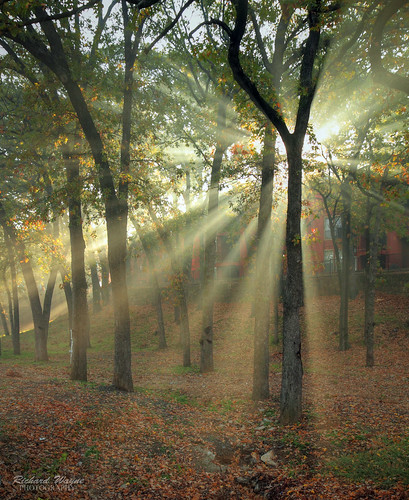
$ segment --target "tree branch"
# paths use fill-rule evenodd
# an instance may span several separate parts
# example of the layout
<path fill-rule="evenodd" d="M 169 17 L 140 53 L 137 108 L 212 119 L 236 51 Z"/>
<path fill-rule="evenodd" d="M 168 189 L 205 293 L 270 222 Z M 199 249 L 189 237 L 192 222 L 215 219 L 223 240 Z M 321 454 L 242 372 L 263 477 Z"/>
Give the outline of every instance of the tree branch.
<path fill-rule="evenodd" d="M 369 57 L 373 74 L 374 80 L 379 83 L 401 91 L 409 95 L 409 79 L 393 73 L 384 68 L 382 61 L 382 40 L 385 27 L 387 23 L 391 18 L 400 9 L 409 3 L 409 0 L 391 0 L 378 14 L 374 26 L 371 39 L 371 44 L 369 50 Z"/>
<path fill-rule="evenodd" d="M 253 81 L 247 75 L 244 71 L 240 61 L 240 45 L 246 29 L 248 9 L 248 0 L 235 0 L 236 11 L 235 26 L 230 35 L 230 42 L 228 50 L 228 60 L 235 79 L 242 89 L 246 91 L 250 98 L 259 110 L 263 112 L 276 128 L 285 142 L 290 139 L 290 133 L 284 120 L 281 114 L 262 97 Z"/>
<path fill-rule="evenodd" d="M 144 54 L 148 54 L 153 47 L 175 26 L 183 14 L 183 13 L 192 3 L 196 1 L 197 0 L 188 0 L 185 5 L 183 5 L 178 13 L 171 23 L 169 23 L 163 30 L 152 42 L 149 46 L 144 49 Z"/>
<path fill-rule="evenodd" d="M 18 27 L 18 28 L 31 26 L 35 24 L 39 23 L 43 21 L 50 21 L 62 19 L 81 13 L 81 12 L 90 8 L 103 0 L 90 0 L 88 3 L 80 7 L 75 8 L 68 11 L 57 14 L 51 15 L 41 15 L 32 19 L 28 19 L 22 22 L 13 24 L 13 27 Z M 2 30 L 0 33 L 4 32 Z"/>

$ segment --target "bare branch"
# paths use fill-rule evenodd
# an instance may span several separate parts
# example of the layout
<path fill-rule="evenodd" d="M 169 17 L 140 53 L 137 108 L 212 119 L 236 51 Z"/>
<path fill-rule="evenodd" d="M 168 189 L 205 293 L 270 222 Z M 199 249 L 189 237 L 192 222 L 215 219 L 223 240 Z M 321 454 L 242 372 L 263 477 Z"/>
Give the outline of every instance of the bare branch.
<path fill-rule="evenodd" d="M 224 22 L 218 19 L 213 19 L 213 18 L 199 24 L 196 28 L 189 33 L 189 37 L 192 37 L 194 33 L 204 26 L 217 25 L 221 27 L 228 35 L 230 37 L 231 37 L 233 32 L 228 25 Z"/>
<path fill-rule="evenodd" d="M 152 42 L 149 46 L 144 49 L 144 53 L 146 54 L 150 52 L 150 51 L 156 44 L 159 41 L 175 26 L 181 17 L 183 13 L 195 0 L 188 0 L 185 5 L 181 8 L 179 12 L 173 20 L 173 21 L 168 24 L 164 29 Z"/>

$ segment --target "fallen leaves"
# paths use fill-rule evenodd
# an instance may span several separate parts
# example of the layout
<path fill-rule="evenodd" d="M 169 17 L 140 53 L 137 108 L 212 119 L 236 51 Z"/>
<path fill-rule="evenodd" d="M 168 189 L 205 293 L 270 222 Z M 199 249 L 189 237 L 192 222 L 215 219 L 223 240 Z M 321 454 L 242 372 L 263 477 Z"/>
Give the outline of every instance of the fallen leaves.
<path fill-rule="evenodd" d="M 168 330 L 169 350 L 156 352 L 151 346 L 156 340 L 145 333 L 154 328 L 154 317 L 150 306 L 134 307 L 134 321 L 146 326 L 143 334 L 147 349 L 134 352 L 135 381 L 139 389 L 133 394 L 120 393 L 110 386 L 110 352 L 90 349 L 90 384 L 75 383 L 68 380 L 64 355 L 45 366 L 12 359 L 0 363 L 0 469 L 2 498 L 105 499 L 181 499 L 249 499 L 253 498 L 324 499 L 348 498 L 399 499 L 409 498 L 405 487 L 396 480 L 386 489 L 370 481 L 355 484 L 337 475 L 331 464 L 342 455 L 358 456 L 360 452 L 382 459 L 382 446 L 398 451 L 409 427 L 409 403 L 407 393 L 409 362 L 406 355 L 408 342 L 403 325 L 409 302 L 384 295 L 377 305 L 379 317 L 394 318 L 379 322 L 377 345 L 378 363 L 372 370 L 363 367 L 364 349 L 359 340 L 359 320 L 351 328 L 352 350 L 341 354 L 330 332 L 336 330 L 337 298 L 320 299 L 306 308 L 312 312 L 326 310 L 325 318 L 315 313 L 317 324 L 305 334 L 305 418 L 298 425 L 283 427 L 277 424 L 281 356 L 278 348 L 270 355 L 275 368 L 271 374 L 272 400 L 254 405 L 250 400 L 252 321 L 249 305 L 243 304 L 222 304 L 217 307 L 215 321 L 215 373 L 202 376 L 197 370 L 179 371 L 178 329 L 171 326 Z M 42 479 L 60 477 L 78 481 L 74 484 L 53 484 L 54 490 L 34 491 L 20 489 L 13 479 L 18 475 Z M 107 335 L 102 318 L 92 340 L 95 345 Z M 362 306 L 359 298 L 351 304 L 352 315 L 357 318 Z M 200 319 L 200 311 L 192 310 L 192 325 Z M 192 346 L 198 345 L 199 329 L 193 333 Z M 198 348 L 192 351 L 197 362 Z M 388 335 L 396 327 L 397 335 Z"/>

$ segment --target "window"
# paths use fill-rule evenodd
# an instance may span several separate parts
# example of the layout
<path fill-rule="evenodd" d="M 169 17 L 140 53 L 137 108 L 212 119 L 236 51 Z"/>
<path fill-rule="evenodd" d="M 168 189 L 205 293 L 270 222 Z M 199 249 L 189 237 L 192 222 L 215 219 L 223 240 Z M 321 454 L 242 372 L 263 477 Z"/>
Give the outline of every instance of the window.
<path fill-rule="evenodd" d="M 340 216 L 336 217 L 334 221 L 335 231 L 335 236 L 338 240 L 342 238 L 342 224 Z M 326 217 L 324 221 L 324 236 L 325 240 L 330 240 L 331 238 L 331 233 L 329 219 Z"/>
<path fill-rule="evenodd" d="M 332 249 L 330 250 L 324 250 L 324 268 L 325 272 L 330 273 L 334 272 L 335 271 L 334 252 Z"/>

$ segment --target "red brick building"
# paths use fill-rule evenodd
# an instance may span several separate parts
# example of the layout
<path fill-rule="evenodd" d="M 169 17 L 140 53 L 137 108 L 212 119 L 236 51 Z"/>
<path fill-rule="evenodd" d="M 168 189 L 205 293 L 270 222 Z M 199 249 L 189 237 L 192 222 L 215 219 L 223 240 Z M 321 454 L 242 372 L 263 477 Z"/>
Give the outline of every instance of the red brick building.
<path fill-rule="evenodd" d="M 328 217 L 322 217 L 315 219 L 308 224 L 309 247 L 312 260 L 313 271 L 323 273 L 332 273 L 336 272 L 336 265 L 335 254 L 328 221 Z M 382 236 L 380 242 L 381 248 L 379 257 L 380 265 L 384 270 L 395 270 L 409 268 L 409 238 L 402 238 L 394 231 L 390 231 Z M 365 265 L 366 252 L 365 237 L 362 235 L 356 235 L 353 240 L 354 264 L 355 271 L 363 270 Z M 341 243 L 342 229 L 340 217 L 336 223 L 335 230 L 341 253 Z"/>

